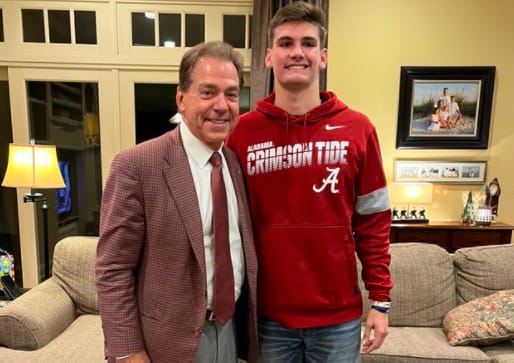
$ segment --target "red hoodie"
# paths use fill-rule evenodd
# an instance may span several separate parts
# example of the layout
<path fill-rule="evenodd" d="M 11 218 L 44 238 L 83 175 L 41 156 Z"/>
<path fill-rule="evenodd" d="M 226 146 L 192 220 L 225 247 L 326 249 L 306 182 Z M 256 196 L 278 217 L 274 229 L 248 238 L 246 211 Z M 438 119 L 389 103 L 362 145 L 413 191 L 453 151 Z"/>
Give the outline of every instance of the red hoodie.
<path fill-rule="evenodd" d="M 259 261 L 258 308 L 261 315 L 291 328 L 303 328 L 330 325 L 354 320 L 362 315 L 362 300 L 357 281 L 356 251 L 363 266 L 362 275 L 371 300 L 388 301 L 392 282 L 390 276 L 389 231 L 391 220 L 390 207 L 375 128 L 365 116 L 349 108 L 329 92 L 320 92 L 321 104 L 303 115 L 294 116 L 274 105 L 274 94 L 258 102 L 256 110 L 242 115 L 227 143 L 237 154 L 245 175 Z"/>

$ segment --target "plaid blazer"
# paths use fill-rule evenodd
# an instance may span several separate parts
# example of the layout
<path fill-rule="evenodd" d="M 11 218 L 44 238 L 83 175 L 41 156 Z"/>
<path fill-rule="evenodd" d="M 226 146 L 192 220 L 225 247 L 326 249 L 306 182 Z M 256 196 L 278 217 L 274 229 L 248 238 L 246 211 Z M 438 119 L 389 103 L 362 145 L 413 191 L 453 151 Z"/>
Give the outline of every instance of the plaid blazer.
<path fill-rule="evenodd" d="M 103 194 L 100 223 L 100 237 L 97 250 L 96 279 L 98 302 L 105 338 L 105 353 L 109 360 L 146 349 L 153 363 L 194 362 L 206 313 L 206 275 L 202 223 L 192 176 L 178 128 L 163 135 L 121 152 L 114 158 Z M 245 193 L 242 174 L 236 156 L 231 150 L 225 149 L 224 153 L 232 178 L 237 199 L 246 270 L 245 288 L 238 302 L 238 319 L 246 329 L 239 334 L 245 339 L 238 339 L 238 343 L 245 342 L 244 346 L 238 346 L 240 352 L 247 352 L 249 363 L 257 360 L 256 294 L 257 262 L 253 241 L 248 205 Z"/>

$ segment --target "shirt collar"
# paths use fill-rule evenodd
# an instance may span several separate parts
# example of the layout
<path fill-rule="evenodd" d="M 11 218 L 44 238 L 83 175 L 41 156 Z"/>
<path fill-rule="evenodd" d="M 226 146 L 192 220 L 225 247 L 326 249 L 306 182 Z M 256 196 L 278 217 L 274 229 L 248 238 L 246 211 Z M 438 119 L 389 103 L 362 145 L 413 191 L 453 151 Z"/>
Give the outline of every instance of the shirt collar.
<path fill-rule="evenodd" d="M 188 127 L 184 121 L 179 124 L 179 128 L 185 150 L 188 157 L 194 160 L 199 167 L 204 167 L 208 163 L 210 158 L 214 151 L 210 148 L 193 134 Z M 222 155 L 222 159 L 224 159 L 222 151 L 223 142 L 221 146 L 217 151 Z"/>

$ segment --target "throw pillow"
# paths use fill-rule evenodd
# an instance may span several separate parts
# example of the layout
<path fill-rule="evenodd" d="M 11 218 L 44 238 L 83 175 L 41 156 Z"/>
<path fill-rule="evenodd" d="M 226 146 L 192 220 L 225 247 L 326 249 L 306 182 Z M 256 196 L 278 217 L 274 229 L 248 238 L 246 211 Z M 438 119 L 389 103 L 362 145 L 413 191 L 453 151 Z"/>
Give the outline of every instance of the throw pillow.
<path fill-rule="evenodd" d="M 446 315 L 443 323 L 443 327 L 450 345 L 486 345 L 508 340 L 514 338 L 514 290 L 503 290 L 484 297 L 475 299 L 454 308 Z"/>

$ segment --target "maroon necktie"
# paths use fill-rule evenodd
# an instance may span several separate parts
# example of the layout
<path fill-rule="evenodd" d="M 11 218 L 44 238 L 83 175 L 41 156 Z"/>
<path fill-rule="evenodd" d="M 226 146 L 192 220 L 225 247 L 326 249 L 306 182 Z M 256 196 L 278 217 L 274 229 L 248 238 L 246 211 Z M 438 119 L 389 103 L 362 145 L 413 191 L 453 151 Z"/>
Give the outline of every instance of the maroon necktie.
<path fill-rule="evenodd" d="M 213 167 L 211 175 L 211 182 L 213 209 L 213 219 L 212 223 L 213 227 L 214 243 L 214 263 L 215 267 L 214 278 L 214 291 L 213 310 L 217 321 L 224 325 L 233 315 L 235 305 L 233 269 L 230 252 L 229 229 L 227 199 L 222 170 L 222 160 L 221 156 L 218 152 L 214 152 L 209 160 Z"/>

